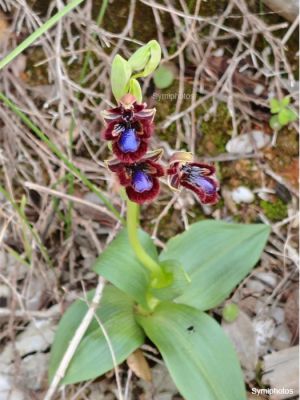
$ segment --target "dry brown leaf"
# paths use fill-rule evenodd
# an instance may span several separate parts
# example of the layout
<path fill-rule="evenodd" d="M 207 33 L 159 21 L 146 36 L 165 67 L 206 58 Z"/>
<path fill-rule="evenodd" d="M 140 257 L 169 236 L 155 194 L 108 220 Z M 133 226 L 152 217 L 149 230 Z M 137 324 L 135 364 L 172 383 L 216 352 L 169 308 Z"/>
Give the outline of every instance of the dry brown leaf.
<path fill-rule="evenodd" d="M 299 160 L 300 159 L 296 158 L 290 163 L 290 165 L 283 169 L 280 174 L 286 179 L 296 188 L 298 187 L 299 177 Z"/>
<path fill-rule="evenodd" d="M 284 400 L 299 394 L 299 382 L 298 384 L 299 370 L 298 362 L 299 354 L 299 346 L 295 346 L 280 351 L 267 354 L 264 358 L 264 373 L 262 379 L 263 384 L 268 385 L 273 389 L 277 389 L 279 393 L 275 393 L 269 396 L 271 400 Z M 290 393 L 280 393 L 283 389 L 287 389 Z"/>
<path fill-rule="evenodd" d="M 6 19 L 4 15 L 0 12 L 0 42 L 5 38 L 7 37 L 8 29 L 8 24 Z"/>
<path fill-rule="evenodd" d="M 236 320 L 230 323 L 222 321 L 222 326 L 225 331 L 232 341 L 237 353 L 242 366 L 248 379 L 252 379 L 255 375 L 255 370 L 258 357 L 257 352 L 255 334 L 254 328 L 252 322 L 248 316 L 244 312 L 240 310 L 239 314 Z"/>
<path fill-rule="evenodd" d="M 152 376 L 150 368 L 147 361 L 144 356 L 143 352 L 139 349 L 138 349 L 130 355 L 127 359 L 127 363 L 129 368 L 133 371 L 136 376 L 143 379 L 148 382 L 152 382 Z"/>
<path fill-rule="evenodd" d="M 288 327 L 292 335 L 292 343 L 296 344 L 298 342 L 299 338 L 299 304 L 298 287 L 294 287 L 296 288 L 289 294 L 284 308 L 285 314 L 285 320 Z"/>
<path fill-rule="evenodd" d="M 267 398 L 268 397 L 264 397 L 256 394 L 247 394 L 247 399 L 250 400 L 266 400 Z"/>

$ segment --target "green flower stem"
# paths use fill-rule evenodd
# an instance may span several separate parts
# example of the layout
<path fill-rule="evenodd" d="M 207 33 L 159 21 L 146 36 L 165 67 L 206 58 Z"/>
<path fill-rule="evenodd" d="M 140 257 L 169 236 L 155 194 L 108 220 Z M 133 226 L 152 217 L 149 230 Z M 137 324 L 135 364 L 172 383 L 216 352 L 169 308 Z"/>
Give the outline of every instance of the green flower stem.
<path fill-rule="evenodd" d="M 144 249 L 139 240 L 138 235 L 139 206 L 136 203 L 132 202 L 128 198 L 127 203 L 127 227 L 129 239 L 131 245 L 138 259 L 147 269 L 151 271 L 153 277 L 159 279 L 163 274 L 162 270 L 159 264 L 151 257 L 149 255 Z"/>

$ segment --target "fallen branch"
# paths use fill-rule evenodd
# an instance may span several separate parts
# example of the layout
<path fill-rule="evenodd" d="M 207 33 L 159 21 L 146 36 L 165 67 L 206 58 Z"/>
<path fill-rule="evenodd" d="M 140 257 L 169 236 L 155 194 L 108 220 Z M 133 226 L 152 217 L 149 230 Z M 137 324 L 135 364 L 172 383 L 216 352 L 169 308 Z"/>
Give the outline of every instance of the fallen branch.
<path fill-rule="evenodd" d="M 76 331 L 64 355 L 54 376 L 44 399 L 45 400 L 51 400 L 60 382 L 65 375 L 67 369 L 76 351 L 95 314 L 95 312 L 101 300 L 103 291 L 105 284 L 105 278 L 99 277 L 98 283 L 96 288 L 95 293 L 89 308 L 85 316 Z"/>

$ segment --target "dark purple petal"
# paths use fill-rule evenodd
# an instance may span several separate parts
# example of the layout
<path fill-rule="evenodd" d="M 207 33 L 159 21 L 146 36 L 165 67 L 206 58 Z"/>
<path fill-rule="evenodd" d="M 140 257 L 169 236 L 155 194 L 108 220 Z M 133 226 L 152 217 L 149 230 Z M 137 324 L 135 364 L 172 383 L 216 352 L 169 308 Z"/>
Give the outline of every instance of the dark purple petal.
<path fill-rule="evenodd" d="M 132 180 L 132 185 L 135 191 L 139 193 L 143 193 L 143 192 L 151 190 L 153 186 L 153 182 L 152 178 L 148 174 L 143 171 L 139 170 L 138 170 L 133 173 Z"/>
<path fill-rule="evenodd" d="M 117 174 L 120 184 L 126 187 L 126 191 L 129 199 L 140 204 L 154 199 L 158 195 L 160 188 L 159 180 L 157 179 L 165 174 L 165 170 L 160 164 L 153 161 L 154 159 L 157 160 L 162 156 L 162 149 L 157 150 L 149 153 L 138 162 L 121 162 L 117 159 L 110 160 L 106 163 L 109 169 Z M 143 144 L 142 140 L 141 144 Z"/>
<path fill-rule="evenodd" d="M 215 193 L 216 189 L 215 183 L 213 182 L 209 179 L 205 177 L 198 176 L 191 179 L 189 179 L 190 183 L 194 183 L 197 186 L 203 189 L 204 192 L 208 194 L 212 194 Z"/>
<path fill-rule="evenodd" d="M 214 192 L 210 193 L 205 192 L 202 187 L 199 187 L 190 183 L 186 181 L 181 181 L 181 185 L 186 188 L 196 193 L 199 199 L 202 204 L 211 205 L 213 205 L 217 203 L 219 199 L 219 196 L 217 192 L 217 187 L 216 187 Z"/>
<path fill-rule="evenodd" d="M 218 192 L 219 184 L 215 176 L 215 170 L 214 166 L 208 164 L 195 162 L 190 163 L 188 162 L 182 163 L 175 160 L 167 171 L 169 178 L 169 184 L 171 188 L 178 189 L 180 185 L 196 193 L 203 204 L 215 204 L 219 198 Z"/>
<path fill-rule="evenodd" d="M 136 130 L 131 128 L 125 128 L 121 134 L 120 133 L 120 137 L 118 141 L 118 145 L 121 151 L 125 153 L 132 153 L 137 151 L 139 147 L 140 143 L 140 139 L 138 137 L 136 133 Z"/>
<path fill-rule="evenodd" d="M 214 166 L 209 164 L 196 162 L 193 162 L 188 164 L 188 166 L 193 170 L 197 171 L 203 176 L 209 176 L 214 174 L 215 172 L 215 168 Z"/>
<path fill-rule="evenodd" d="M 146 202 L 153 201 L 158 195 L 160 190 L 160 186 L 159 182 L 157 178 L 153 178 L 153 185 L 151 189 L 147 191 L 141 192 L 139 192 L 135 191 L 134 187 L 130 186 L 126 187 L 126 192 L 130 200 L 139 204 L 142 204 Z"/>

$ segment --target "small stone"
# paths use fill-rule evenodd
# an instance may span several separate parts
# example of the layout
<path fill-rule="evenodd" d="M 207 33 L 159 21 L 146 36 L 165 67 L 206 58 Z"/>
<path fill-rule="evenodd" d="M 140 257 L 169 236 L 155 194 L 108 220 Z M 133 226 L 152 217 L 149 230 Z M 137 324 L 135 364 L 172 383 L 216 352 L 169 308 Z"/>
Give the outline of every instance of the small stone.
<path fill-rule="evenodd" d="M 277 275 L 271 272 L 263 272 L 261 271 L 256 274 L 256 278 L 260 280 L 266 284 L 270 288 L 275 288 L 275 287 L 277 283 Z"/>
<path fill-rule="evenodd" d="M 239 187 L 233 190 L 231 195 L 234 202 L 238 204 L 243 203 L 251 203 L 254 201 L 255 197 L 252 191 L 248 188 L 244 186 L 239 186 Z"/>
<path fill-rule="evenodd" d="M 263 92 L 265 88 L 263 85 L 258 83 L 255 87 L 254 91 L 255 95 L 260 96 Z"/>
<path fill-rule="evenodd" d="M 261 282 L 255 279 L 252 279 L 247 282 L 247 288 L 251 290 L 252 293 L 257 293 L 261 292 L 265 290 L 265 285 Z"/>
<path fill-rule="evenodd" d="M 246 154 L 254 152 L 255 149 L 261 149 L 270 143 L 271 138 L 262 131 L 258 130 L 254 130 L 247 133 L 239 135 L 231 139 L 227 142 L 226 147 L 227 152 L 234 154 L 246 153 Z"/>

